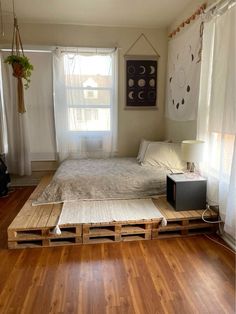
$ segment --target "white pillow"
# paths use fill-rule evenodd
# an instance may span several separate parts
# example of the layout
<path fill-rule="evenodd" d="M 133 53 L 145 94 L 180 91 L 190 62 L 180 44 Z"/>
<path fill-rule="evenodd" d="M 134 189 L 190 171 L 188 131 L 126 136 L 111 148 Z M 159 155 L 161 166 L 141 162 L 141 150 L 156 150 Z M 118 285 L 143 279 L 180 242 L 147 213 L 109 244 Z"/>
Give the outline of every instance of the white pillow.
<path fill-rule="evenodd" d="M 153 142 L 148 145 L 146 152 L 142 162 L 142 166 L 148 164 L 154 166 L 160 166 L 168 169 L 181 170 L 181 171 L 185 169 L 186 167 L 186 163 L 181 160 L 181 144 L 179 143 L 173 143 L 157 142 Z"/>
<path fill-rule="evenodd" d="M 149 141 L 142 139 L 142 141 L 141 141 L 138 154 L 137 159 L 140 163 L 142 163 L 148 146 L 151 142 L 152 141 Z"/>

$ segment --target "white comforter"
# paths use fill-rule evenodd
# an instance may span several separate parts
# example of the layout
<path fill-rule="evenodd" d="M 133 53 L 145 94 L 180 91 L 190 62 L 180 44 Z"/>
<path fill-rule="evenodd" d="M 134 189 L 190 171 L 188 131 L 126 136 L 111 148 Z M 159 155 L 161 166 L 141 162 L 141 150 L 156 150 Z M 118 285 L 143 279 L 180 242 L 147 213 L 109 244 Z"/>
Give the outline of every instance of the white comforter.
<path fill-rule="evenodd" d="M 56 172 L 50 184 L 45 189 L 38 199 L 33 204 L 53 203 L 80 200 L 124 199 L 141 198 L 159 194 L 165 194 L 166 178 L 167 170 L 160 167 L 148 166 L 141 166 L 135 158 L 112 158 L 108 159 L 93 159 L 71 160 L 67 160 L 62 163 Z"/>

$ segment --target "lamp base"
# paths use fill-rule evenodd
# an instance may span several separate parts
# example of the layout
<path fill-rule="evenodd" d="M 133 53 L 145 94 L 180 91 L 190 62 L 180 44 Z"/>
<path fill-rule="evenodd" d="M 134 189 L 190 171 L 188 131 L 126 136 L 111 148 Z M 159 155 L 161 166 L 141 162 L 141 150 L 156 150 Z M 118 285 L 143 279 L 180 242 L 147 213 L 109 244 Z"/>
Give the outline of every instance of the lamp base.
<path fill-rule="evenodd" d="M 195 171 L 195 167 L 194 162 L 187 162 L 187 170 L 190 172 L 194 172 Z"/>

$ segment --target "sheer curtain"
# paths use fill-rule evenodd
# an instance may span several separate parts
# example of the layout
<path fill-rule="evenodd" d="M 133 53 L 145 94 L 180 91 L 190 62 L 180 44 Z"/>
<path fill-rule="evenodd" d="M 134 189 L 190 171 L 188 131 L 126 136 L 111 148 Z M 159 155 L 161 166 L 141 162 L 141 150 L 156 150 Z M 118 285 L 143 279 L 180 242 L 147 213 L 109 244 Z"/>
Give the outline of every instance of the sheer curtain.
<path fill-rule="evenodd" d="M 209 17 L 204 26 L 203 49 L 201 79 L 198 120 L 198 138 L 206 141 L 205 161 L 202 165 L 202 172 L 208 177 L 208 200 L 210 204 L 219 204 L 220 214 L 225 223 L 224 230 L 235 239 L 236 211 L 236 57 L 236 8 L 235 1 L 225 1 L 224 7 L 215 11 L 213 15 Z"/>
<path fill-rule="evenodd" d="M 44 51 L 34 51 L 26 53 L 30 60 L 34 67 L 31 78 L 30 87 L 25 92 L 25 102 L 27 106 L 27 114 L 29 121 L 30 147 L 31 159 L 33 161 L 57 160 L 56 151 L 55 130 L 54 121 L 53 98 L 53 81 L 52 58 L 52 53 Z"/>
<path fill-rule="evenodd" d="M 7 143 L 4 143 L 6 158 L 6 162 L 10 173 L 21 175 L 31 175 L 31 170 L 30 149 L 29 145 L 28 118 L 27 112 L 23 114 L 19 114 L 17 106 L 16 81 L 12 74 L 12 70 L 10 66 L 3 63 L 4 58 L 10 53 L 3 52 L 5 53 L 1 53 L 1 62 L 2 80 L 3 102 L 4 136 Z"/>
<path fill-rule="evenodd" d="M 53 56 L 54 86 L 54 108 L 57 144 L 57 149 L 60 161 L 69 158 L 102 157 L 109 157 L 115 155 L 117 148 L 117 49 L 105 49 L 81 48 L 77 49 L 69 48 L 57 48 Z"/>

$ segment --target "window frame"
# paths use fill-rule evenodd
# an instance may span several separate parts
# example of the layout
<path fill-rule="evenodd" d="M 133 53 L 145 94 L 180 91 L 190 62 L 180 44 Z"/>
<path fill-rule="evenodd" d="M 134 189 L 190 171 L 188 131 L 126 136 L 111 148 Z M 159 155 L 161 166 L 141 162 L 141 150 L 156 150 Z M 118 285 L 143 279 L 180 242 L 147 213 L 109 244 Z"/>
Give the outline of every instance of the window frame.
<path fill-rule="evenodd" d="M 110 105 L 100 104 L 93 105 L 89 104 L 83 104 L 71 105 L 67 103 L 68 125 L 68 132 L 70 133 L 72 132 L 78 135 L 87 135 L 85 134 L 97 136 L 98 135 L 104 135 L 112 133 L 112 120 L 113 108 L 112 101 L 111 101 L 114 96 L 114 87 L 112 87 L 114 83 L 113 81 L 111 85 L 111 86 L 107 87 L 103 87 L 81 86 L 71 86 L 66 84 L 66 89 L 69 90 L 77 90 L 83 92 L 83 98 L 86 90 L 87 90 L 99 92 L 100 91 L 107 91 L 109 92 L 110 100 Z M 70 123 L 69 110 L 72 109 L 109 109 L 109 130 L 76 130 L 70 129 Z M 114 80 L 114 73 L 115 69 L 113 65 L 112 64 L 112 69 L 111 74 L 112 80 Z M 95 99 L 99 99 L 99 97 L 95 98 L 87 98 L 90 100 Z"/>

